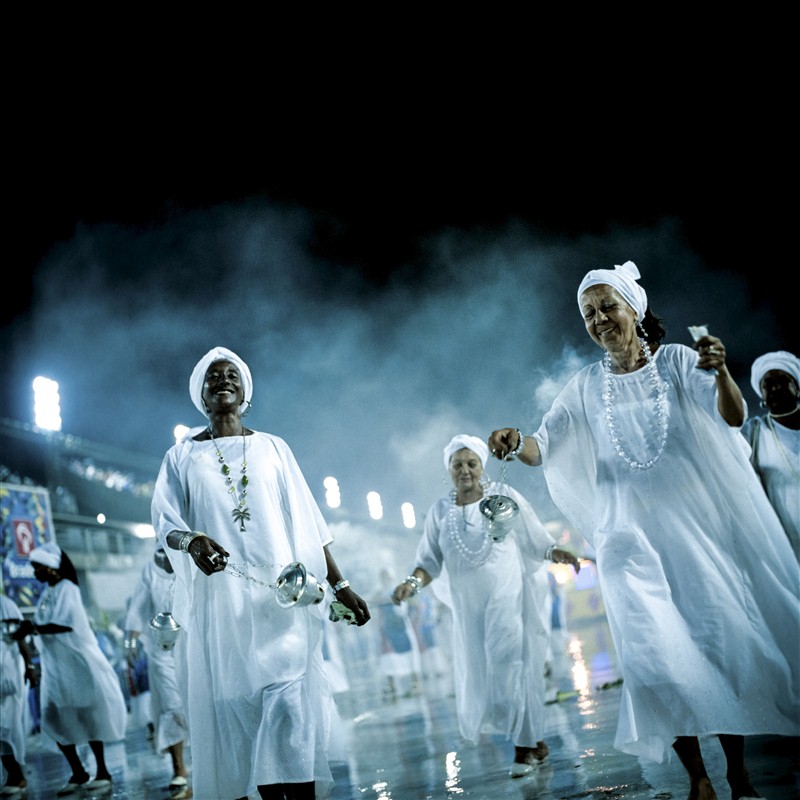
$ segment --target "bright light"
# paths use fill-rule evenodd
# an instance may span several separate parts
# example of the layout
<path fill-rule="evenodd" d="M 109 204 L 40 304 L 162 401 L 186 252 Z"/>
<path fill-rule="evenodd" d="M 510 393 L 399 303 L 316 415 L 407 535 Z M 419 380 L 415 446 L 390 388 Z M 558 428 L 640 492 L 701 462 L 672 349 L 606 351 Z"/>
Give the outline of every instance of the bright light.
<path fill-rule="evenodd" d="M 35 424 L 40 428 L 47 430 L 60 431 L 62 423 L 60 412 L 60 402 L 57 382 L 40 376 L 33 379 Z"/>
<path fill-rule="evenodd" d="M 105 514 L 101 513 L 98 513 L 96 517 L 98 523 L 102 525 L 106 522 L 106 518 Z"/>
<path fill-rule="evenodd" d="M 379 493 L 372 491 L 367 494 L 367 501 L 370 515 L 372 519 L 378 520 L 383 518 L 383 509 Z"/>
<path fill-rule="evenodd" d="M 190 430 L 188 426 L 181 424 L 179 424 L 174 427 L 173 433 L 175 440 L 176 444 L 180 442 L 188 432 Z"/>
<path fill-rule="evenodd" d="M 412 504 L 408 502 L 401 504 L 401 512 L 404 526 L 407 528 L 414 528 L 416 523 L 414 509 Z"/>
<path fill-rule="evenodd" d="M 324 479 L 323 484 L 326 490 L 326 499 L 327 505 L 331 508 L 338 508 L 341 504 L 341 496 L 338 481 L 333 477 L 328 476 Z"/>
<path fill-rule="evenodd" d="M 155 539 L 155 531 L 152 525 L 146 524 L 136 524 L 133 529 L 133 532 L 136 537 L 142 539 Z"/>

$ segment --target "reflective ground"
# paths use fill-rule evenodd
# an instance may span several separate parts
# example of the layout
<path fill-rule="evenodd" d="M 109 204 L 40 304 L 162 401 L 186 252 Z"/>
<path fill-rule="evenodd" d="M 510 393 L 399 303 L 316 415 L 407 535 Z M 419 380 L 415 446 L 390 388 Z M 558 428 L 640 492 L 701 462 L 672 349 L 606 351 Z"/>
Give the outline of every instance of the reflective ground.
<path fill-rule="evenodd" d="M 479 745 L 467 745 L 459 738 L 449 672 L 450 656 L 442 642 L 446 641 L 446 619 L 438 622 L 439 645 L 414 649 L 413 658 L 387 651 L 380 614 L 392 615 L 388 605 L 382 612 L 376 605 L 373 623 L 362 629 L 333 627 L 327 649 L 340 719 L 333 731 L 340 750 L 332 766 L 335 782 L 331 800 L 517 800 L 587 798 L 629 800 L 688 798 L 688 783 L 681 765 L 641 762 L 612 748 L 620 697 L 619 672 L 600 598 L 589 584 L 579 592 L 575 588 L 564 598 L 566 624 L 556 635 L 549 682 L 546 739 L 551 753 L 546 763 L 529 776 L 513 779 L 508 774 L 514 746 L 500 737 L 487 736 Z M 168 758 L 154 753 L 144 728 L 131 724 L 126 742 L 108 747 L 107 758 L 115 782 L 104 798 L 166 800 L 171 773 Z M 769 800 L 796 800 L 800 795 L 800 740 L 757 736 L 746 741 L 752 783 Z M 28 760 L 29 800 L 51 799 L 68 776 L 65 760 L 31 735 Z M 708 768 L 720 800 L 730 800 L 721 751 L 715 738 L 703 742 Z M 198 789 L 195 800 L 210 800 Z M 85 754 L 90 773 L 94 766 L 90 755 Z"/>

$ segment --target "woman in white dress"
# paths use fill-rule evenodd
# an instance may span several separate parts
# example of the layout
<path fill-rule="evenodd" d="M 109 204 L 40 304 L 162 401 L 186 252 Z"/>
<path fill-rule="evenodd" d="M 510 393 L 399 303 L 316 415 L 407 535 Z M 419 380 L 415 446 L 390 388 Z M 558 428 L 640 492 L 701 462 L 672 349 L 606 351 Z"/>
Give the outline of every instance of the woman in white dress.
<path fill-rule="evenodd" d="M 629 261 L 619 267 L 589 271 L 579 286 L 578 302 L 588 334 L 605 352 L 603 359 L 580 370 L 561 391 L 535 434 L 523 437 L 515 427 L 492 432 L 488 445 L 499 459 L 513 450 L 527 466 L 543 465 L 551 497 L 594 548 L 605 604 L 624 679 L 615 747 L 623 751 L 663 762 L 673 747 L 689 775 L 692 800 L 713 800 L 716 796 L 705 769 L 698 737 L 718 735 L 728 760 L 727 775 L 734 800 L 756 795 L 744 764 L 744 736 L 758 734 L 797 736 L 800 732 L 800 707 L 797 653 L 800 645 L 800 570 L 774 511 L 748 460 L 748 448 L 740 430 L 748 409 L 727 368 L 722 341 L 708 334 L 698 339 L 694 349 L 681 344 L 661 344 L 666 330 L 650 309 L 635 264 Z"/>
<path fill-rule="evenodd" d="M 25 620 L 13 636 L 23 638 L 31 633 L 36 635 L 41 667 L 40 694 L 42 732 L 54 740 L 65 757 L 72 771 L 67 783 L 55 793 L 59 798 L 83 791 L 111 792 L 112 777 L 106 765 L 104 744 L 124 740 L 127 717 L 127 709 L 118 676 L 100 647 L 82 601 L 76 571 L 68 555 L 53 543 L 46 543 L 31 551 L 29 556 L 36 579 L 45 584 L 32 621 Z M 88 742 L 96 762 L 96 776 L 91 781 L 77 751 L 77 746 Z"/>
<path fill-rule="evenodd" d="M 163 549 L 160 545 L 143 567 L 130 599 L 125 619 L 126 643 L 129 652 L 133 652 L 135 642 L 140 641 L 143 645 L 147 660 L 147 673 L 152 715 L 155 725 L 155 748 L 158 753 L 169 753 L 173 772 L 168 789 L 171 793 L 171 800 L 187 800 L 192 794 L 184 758 L 184 743 L 188 738 L 188 728 L 176 672 L 175 651 L 158 646 L 153 636 L 150 623 L 160 612 L 171 612 L 174 589 L 174 571 Z"/>
<path fill-rule="evenodd" d="M 25 763 L 29 715 L 27 710 L 28 690 L 26 682 L 35 687 L 38 679 L 27 643 L 23 641 L 14 641 L 9 633 L 22 622 L 23 616 L 17 604 L 4 593 L 0 593 L 0 622 L 3 626 L 3 632 L 0 638 L 0 758 L 6 773 L 6 782 L 0 791 L 1 797 L 21 796 L 28 788 L 23 769 Z"/>
<path fill-rule="evenodd" d="M 395 604 L 407 600 L 433 581 L 433 590 L 452 608 L 456 705 L 460 731 L 466 740 L 477 743 L 482 733 L 502 734 L 515 743 L 515 754 L 510 773 L 512 777 L 524 776 L 548 756 L 548 749 L 544 739 L 545 660 L 548 648 L 548 591 L 545 560 L 572 564 L 577 571 L 581 568 L 575 555 L 559 548 L 528 502 L 509 485 L 489 483 L 482 475 L 489 454 L 485 442 L 476 437 L 463 434 L 453 437 L 444 449 L 444 464 L 456 488 L 431 506 L 415 556 L 415 567 L 409 576 L 393 590 Z M 519 510 L 510 529 L 496 542 L 480 509 L 480 501 L 488 495 L 503 495 L 514 500 Z"/>
<path fill-rule="evenodd" d="M 189 380 L 190 396 L 197 410 L 208 418 L 207 426 L 173 446 L 164 456 L 152 500 L 152 521 L 160 542 L 168 554 L 176 575 L 173 614 L 182 626 L 184 665 L 178 670 L 188 716 L 194 797 L 224 799 L 245 797 L 257 791 L 264 800 L 323 796 L 333 785 L 327 758 L 332 696 L 322 657 L 323 603 L 283 608 L 277 604 L 274 588 L 282 569 L 298 561 L 322 584 L 327 579 L 337 600 L 352 611 L 359 626 L 370 620 L 368 607 L 343 578 L 327 546 L 333 539 L 291 450 L 282 438 L 245 428 L 241 415 L 250 408 L 253 384 L 248 364 L 227 348 L 215 347 L 198 360 Z"/>
<path fill-rule="evenodd" d="M 761 416 L 750 417 L 745 423 L 742 430 L 752 449 L 750 458 L 779 517 L 796 556 L 800 561 L 800 359 L 788 351 L 776 351 L 764 354 L 755 360 L 751 369 L 751 384 L 767 413 Z"/>

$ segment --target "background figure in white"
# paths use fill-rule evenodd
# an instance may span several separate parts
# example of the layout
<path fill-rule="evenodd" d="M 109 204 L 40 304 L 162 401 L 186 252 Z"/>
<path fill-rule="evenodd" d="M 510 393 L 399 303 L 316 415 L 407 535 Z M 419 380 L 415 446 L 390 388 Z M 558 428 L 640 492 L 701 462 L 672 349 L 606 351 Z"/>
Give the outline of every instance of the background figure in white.
<path fill-rule="evenodd" d="M 767 414 L 750 417 L 741 430 L 751 445 L 751 462 L 759 475 L 772 505 L 778 515 L 796 556 L 800 561 L 800 359 L 788 351 L 774 351 L 761 356 L 754 361 L 751 370 L 751 384 Z"/>
<path fill-rule="evenodd" d="M 379 656 L 380 672 L 384 680 L 383 691 L 383 699 L 387 702 L 393 702 L 399 697 L 410 697 L 418 691 L 421 666 L 419 647 L 407 607 L 395 604 L 391 596 L 394 586 L 393 577 L 387 568 L 381 568 L 379 594 L 370 601 L 370 608 L 377 614 L 380 635 Z"/>
<path fill-rule="evenodd" d="M 444 449 L 443 459 L 455 488 L 432 506 L 426 517 L 423 535 L 418 545 L 413 573 L 395 588 L 393 598 L 396 604 L 415 596 L 420 589 L 433 581 L 433 590 L 452 609 L 454 641 L 452 645 L 457 713 L 462 736 L 477 744 L 481 733 L 502 733 L 514 742 L 515 754 L 510 773 L 513 778 L 525 775 L 546 758 L 548 749 L 544 739 L 545 662 L 549 635 L 549 609 L 545 559 L 551 559 L 580 568 L 576 557 L 559 548 L 526 499 L 506 483 L 494 484 L 483 478 L 489 450 L 482 439 L 464 434 L 453 437 Z M 479 505 L 484 495 L 507 495 L 520 509 L 509 532 L 499 541 L 493 540 Z"/>
<path fill-rule="evenodd" d="M 0 795 L 7 796 L 20 795 L 28 787 L 23 769 L 26 757 L 27 739 L 30 723 L 28 682 L 31 686 L 36 685 L 37 677 L 27 642 L 13 640 L 8 632 L 23 620 L 23 615 L 14 601 L 3 593 L 0 597 L 0 618 L 3 628 L 0 638 L 0 757 L 6 776 Z"/>
<path fill-rule="evenodd" d="M 419 649 L 422 680 L 428 685 L 447 677 L 451 670 L 448 658 L 449 644 L 444 643 L 448 632 L 452 631 L 452 623 L 449 609 L 431 593 L 419 593 L 407 603 L 409 616 Z"/>
<path fill-rule="evenodd" d="M 55 793 L 59 798 L 83 791 L 110 792 L 113 780 L 106 764 L 104 743 L 123 741 L 125 734 L 127 710 L 119 679 L 110 662 L 101 649 L 83 603 L 74 566 L 66 553 L 53 543 L 45 543 L 31 551 L 29 557 L 37 580 L 44 584 L 32 622 L 26 619 L 12 636 L 21 639 L 31 634 L 36 634 L 41 666 L 40 690 L 41 732 L 56 742 L 72 770 L 68 782 Z M 97 763 L 95 777 L 91 781 L 76 748 L 87 742 Z"/>
<path fill-rule="evenodd" d="M 171 613 L 174 588 L 174 572 L 163 548 L 159 544 L 152 558 L 144 566 L 131 596 L 125 621 L 126 647 L 132 651 L 137 640 L 143 644 L 147 658 L 150 709 L 155 729 L 155 748 L 159 753 L 168 752 L 171 758 L 172 776 L 168 788 L 174 798 L 189 798 L 191 793 L 187 778 L 188 774 L 184 761 L 184 743 L 188 738 L 188 728 L 176 668 L 175 650 L 161 647 L 154 639 L 150 623 L 163 610 Z"/>

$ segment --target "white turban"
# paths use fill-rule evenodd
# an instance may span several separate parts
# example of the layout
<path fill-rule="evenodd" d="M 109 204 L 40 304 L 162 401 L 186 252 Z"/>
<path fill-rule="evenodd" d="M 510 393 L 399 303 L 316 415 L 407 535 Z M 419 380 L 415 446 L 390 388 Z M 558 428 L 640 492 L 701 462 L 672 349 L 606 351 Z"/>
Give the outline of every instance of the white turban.
<path fill-rule="evenodd" d="M 762 396 L 760 384 L 765 374 L 771 370 L 779 370 L 789 374 L 800 388 L 800 358 L 787 351 L 774 351 L 762 355 L 754 361 L 751 370 L 751 384 L 758 397 Z"/>
<path fill-rule="evenodd" d="M 450 460 L 453 454 L 461 449 L 466 448 L 474 452 L 480 459 L 483 467 L 485 468 L 489 455 L 488 445 L 484 441 L 477 437 L 464 434 L 460 434 L 453 437 L 443 450 L 445 470 L 449 470 L 450 466 Z"/>
<path fill-rule="evenodd" d="M 246 363 L 232 351 L 226 348 L 218 346 L 207 352 L 197 363 L 192 372 L 189 383 L 190 396 L 195 406 L 204 416 L 208 417 L 203 401 L 202 394 L 205 381 L 206 373 L 210 365 L 217 361 L 224 360 L 229 361 L 235 364 L 240 374 L 244 397 L 243 405 L 250 403 L 252 398 L 253 385 L 250 371 Z"/>
<path fill-rule="evenodd" d="M 598 269 L 588 272 L 578 288 L 577 297 L 579 308 L 581 304 L 581 296 L 586 289 L 592 286 L 602 284 L 609 285 L 616 289 L 637 314 L 638 321 L 643 320 L 648 304 L 646 292 L 636 281 L 640 276 L 639 270 L 632 261 L 627 261 L 622 265 L 615 265 L 614 270 Z"/>
<path fill-rule="evenodd" d="M 29 554 L 29 559 L 31 563 L 37 563 L 56 570 L 60 569 L 61 564 L 62 552 L 61 548 L 51 542 L 47 542 L 33 549 Z"/>

